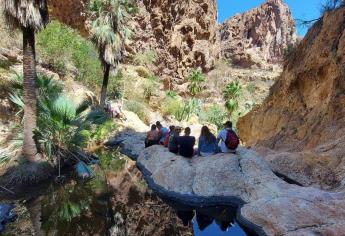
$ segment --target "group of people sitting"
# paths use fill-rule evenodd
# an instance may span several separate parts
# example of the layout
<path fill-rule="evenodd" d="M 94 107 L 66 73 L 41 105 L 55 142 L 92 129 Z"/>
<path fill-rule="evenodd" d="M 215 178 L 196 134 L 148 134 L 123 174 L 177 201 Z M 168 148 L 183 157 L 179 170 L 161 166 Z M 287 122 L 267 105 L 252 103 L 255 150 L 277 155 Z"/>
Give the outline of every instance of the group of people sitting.
<path fill-rule="evenodd" d="M 206 125 L 202 127 L 200 136 L 198 142 L 198 148 L 194 149 L 196 142 L 196 138 L 193 136 L 191 136 L 191 130 L 188 126 L 184 130 L 184 135 L 181 136 L 182 128 L 178 126 L 170 126 L 169 129 L 165 127 L 158 121 L 151 126 L 151 130 L 147 134 L 145 141 L 145 148 L 149 147 L 153 145 L 162 145 L 168 148 L 170 152 L 180 155 L 187 158 L 191 158 L 195 155 L 204 156 L 210 156 L 220 152 L 225 153 L 235 153 L 237 148 L 239 144 L 239 139 L 235 131 L 233 130 L 231 121 L 227 121 L 224 125 L 224 129 L 220 131 L 220 132 L 217 138 L 210 130 Z"/>

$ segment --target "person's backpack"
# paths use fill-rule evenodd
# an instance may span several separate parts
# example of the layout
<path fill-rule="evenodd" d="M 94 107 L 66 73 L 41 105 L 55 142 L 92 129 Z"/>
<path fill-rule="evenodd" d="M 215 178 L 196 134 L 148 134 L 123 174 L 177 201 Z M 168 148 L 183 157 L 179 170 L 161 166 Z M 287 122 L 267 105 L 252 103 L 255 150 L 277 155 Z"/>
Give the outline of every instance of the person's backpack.
<path fill-rule="evenodd" d="M 228 130 L 227 132 L 226 141 L 225 139 L 225 144 L 228 149 L 234 150 L 238 147 L 239 143 L 239 139 L 236 133 L 232 130 Z"/>

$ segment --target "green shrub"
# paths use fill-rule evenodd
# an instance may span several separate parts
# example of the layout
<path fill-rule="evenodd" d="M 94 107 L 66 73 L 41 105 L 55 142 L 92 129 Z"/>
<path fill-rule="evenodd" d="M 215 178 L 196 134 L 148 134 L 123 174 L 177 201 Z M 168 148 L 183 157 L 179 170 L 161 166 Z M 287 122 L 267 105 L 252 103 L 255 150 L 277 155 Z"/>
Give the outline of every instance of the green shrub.
<path fill-rule="evenodd" d="M 256 90 L 256 87 L 254 82 L 249 82 L 247 86 L 246 87 L 247 91 L 251 94 L 254 94 Z"/>
<path fill-rule="evenodd" d="M 125 106 L 126 110 L 131 111 L 136 114 L 137 114 L 140 119 L 146 124 L 149 124 L 149 112 L 146 106 L 141 102 L 140 102 L 133 100 L 128 100 L 126 101 L 125 102 Z"/>
<path fill-rule="evenodd" d="M 223 125 L 224 122 L 228 119 L 228 115 L 227 111 L 223 106 L 215 104 L 203 110 L 199 115 L 200 120 L 210 123 L 214 124 L 217 126 L 218 130 L 222 129 Z"/>
<path fill-rule="evenodd" d="M 95 129 L 92 133 L 91 136 L 91 140 L 96 143 L 100 143 L 106 140 L 112 132 L 116 129 L 116 125 L 113 120 L 108 120 L 110 121 L 106 121 L 105 123 L 98 126 Z"/>
<path fill-rule="evenodd" d="M 196 99 L 192 99 L 184 102 L 185 101 L 180 100 L 177 98 L 167 97 L 164 102 L 162 106 L 162 111 L 163 116 L 166 116 L 170 115 L 174 116 L 178 121 L 188 120 L 193 114 L 197 114 L 200 112 L 201 106 L 201 101 Z"/>
<path fill-rule="evenodd" d="M 34 130 L 36 140 L 40 143 L 41 151 L 50 157 L 57 155 L 68 155 L 69 150 L 79 150 L 87 146 L 91 136 L 93 128 L 95 128 L 108 120 L 107 114 L 103 111 L 94 109 L 94 110 L 89 111 L 91 102 L 86 100 L 80 104 L 76 104 L 64 95 L 62 85 L 53 79 L 42 76 L 38 76 L 38 90 L 39 94 L 38 101 L 38 126 L 36 130 Z M 24 107 L 23 98 L 23 77 L 18 75 L 12 82 L 13 90 L 10 98 L 22 111 Z"/>
<path fill-rule="evenodd" d="M 110 76 L 109 81 L 107 95 L 109 99 L 119 99 L 123 97 L 124 95 L 124 83 L 125 83 L 122 71 L 120 71 L 114 76 Z"/>
<path fill-rule="evenodd" d="M 42 58 L 44 63 L 48 64 L 52 69 L 60 74 L 65 75 L 68 71 L 69 67 L 75 67 L 77 70 L 77 80 L 83 81 L 88 85 L 92 87 L 101 83 L 102 73 L 101 65 L 99 60 L 97 51 L 90 41 L 84 38 L 74 30 L 67 26 L 57 21 L 51 21 L 44 30 L 37 34 L 37 47 L 38 53 Z"/>
<path fill-rule="evenodd" d="M 151 50 L 147 50 L 141 53 L 138 53 L 134 56 L 133 61 L 136 65 L 145 66 L 154 64 L 157 60 L 157 53 L 153 50 L 149 49 Z"/>
<path fill-rule="evenodd" d="M 156 94 L 158 83 L 158 77 L 152 75 L 148 77 L 147 81 L 144 85 L 144 93 L 143 95 L 146 100 L 146 101 L 150 101 L 150 99 L 152 96 Z"/>
<path fill-rule="evenodd" d="M 115 171 L 119 171 L 123 170 L 126 162 L 126 159 L 122 158 L 120 152 L 117 150 L 109 150 L 101 149 L 96 152 L 96 153 L 100 160 L 100 164 L 102 168 L 102 169 L 107 170 Z"/>
<path fill-rule="evenodd" d="M 242 92 L 242 87 L 239 82 L 240 81 L 231 81 L 233 82 L 229 83 L 223 91 L 223 97 L 225 101 L 225 105 L 230 114 L 237 110 L 239 107 L 239 97 L 241 96 Z"/>
<path fill-rule="evenodd" d="M 189 76 L 188 79 L 189 83 L 188 88 L 190 95 L 194 97 L 201 93 L 203 88 L 202 88 L 201 84 L 205 81 L 205 77 L 201 71 L 199 70 L 193 70 Z"/>
<path fill-rule="evenodd" d="M 170 90 L 167 92 L 166 91 L 166 96 L 172 98 L 176 98 L 177 96 L 177 92 Z"/>
<path fill-rule="evenodd" d="M 163 116 L 169 116 L 177 114 L 179 110 L 181 110 L 183 106 L 183 102 L 177 98 L 175 97 L 167 97 L 163 103 L 162 106 L 161 111 Z"/>

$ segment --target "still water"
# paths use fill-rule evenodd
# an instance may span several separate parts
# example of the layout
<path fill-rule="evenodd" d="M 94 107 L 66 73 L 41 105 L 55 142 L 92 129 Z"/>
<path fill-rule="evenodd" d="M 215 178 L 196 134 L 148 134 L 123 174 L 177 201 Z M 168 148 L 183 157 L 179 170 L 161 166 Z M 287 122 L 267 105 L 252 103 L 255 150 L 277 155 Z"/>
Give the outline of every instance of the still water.
<path fill-rule="evenodd" d="M 209 208 L 197 208 L 160 198 L 150 190 L 141 176 L 140 172 L 131 160 L 121 161 L 122 167 L 110 172 L 99 174 L 93 179 L 86 182 L 82 181 L 70 180 L 63 185 L 52 185 L 49 189 L 47 194 L 27 204 L 38 235 L 70 236 L 85 235 L 115 236 L 134 235 L 161 235 L 172 236 L 176 235 L 191 236 L 242 236 L 251 235 L 236 222 L 236 209 L 228 206 L 220 206 Z"/>

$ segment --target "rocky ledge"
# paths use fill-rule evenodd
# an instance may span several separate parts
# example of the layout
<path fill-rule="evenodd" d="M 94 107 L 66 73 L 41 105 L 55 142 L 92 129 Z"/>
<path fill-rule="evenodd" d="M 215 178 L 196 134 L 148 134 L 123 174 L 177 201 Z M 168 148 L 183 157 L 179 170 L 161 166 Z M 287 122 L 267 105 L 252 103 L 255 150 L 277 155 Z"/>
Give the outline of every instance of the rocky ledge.
<path fill-rule="evenodd" d="M 302 187 L 288 183 L 274 174 L 265 160 L 252 150 L 242 148 L 235 154 L 220 154 L 207 158 L 194 158 L 190 160 L 173 154 L 158 146 L 153 146 L 143 151 L 137 161 L 137 165 L 151 188 L 164 197 L 187 204 L 200 206 L 234 204 L 238 206 L 237 218 L 240 223 L 250 228 L 260 235 L 344 235 L 345 229 L 345 192 L 329 192 L 311 187 Z"/>

